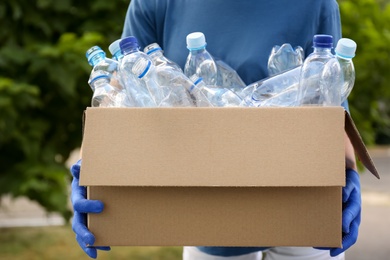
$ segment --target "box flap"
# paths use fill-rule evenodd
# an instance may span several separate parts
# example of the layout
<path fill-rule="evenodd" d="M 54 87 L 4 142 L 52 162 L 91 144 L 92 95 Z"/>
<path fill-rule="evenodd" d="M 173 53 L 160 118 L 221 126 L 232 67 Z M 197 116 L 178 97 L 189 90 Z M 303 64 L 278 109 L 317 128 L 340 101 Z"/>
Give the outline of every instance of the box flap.
<path fill-rule="evenodd" d="M 83 142 L 83 151 L 80 184 L 94 186 L 252 186 L 341 186 L 345 184 L 345 172 L 344 147 L 344 110 L 340 107 L 302 107 L 298 108 L 122 108 L 87 108 Z"/>
<path fill-rule="evenodd" d="M 374 164 L 372 159 L 369 154 L 365 145 L 357 129 L 350 115 L 346 110 L 345 112 L 345 130 L 350 139 L 356 153 L 359 159 L 363 164 L 373 175 L 379 179 L 380 179 L 379 173 L 378 172 Z"/>

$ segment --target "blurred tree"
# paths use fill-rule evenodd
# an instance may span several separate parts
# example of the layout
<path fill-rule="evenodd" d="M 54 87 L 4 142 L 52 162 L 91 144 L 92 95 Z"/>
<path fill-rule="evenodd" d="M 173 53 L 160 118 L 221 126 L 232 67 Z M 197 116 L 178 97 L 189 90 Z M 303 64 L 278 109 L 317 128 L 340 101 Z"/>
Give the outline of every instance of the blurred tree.
<path fill-rule="evenodd" d="M 390 144 L 390 75 L 389 71 L 390 65 L 390 1 L 386 0 L 356 0 L 352 1 L 344 0 L 339 0 L 342 24 L 343 37 L 351 38 L 356 41 L 358 46 L 356 56 L 353 60 L 356 72 L 356 77 L 355 86 L 349 98 L 351 111 L 352 115 L 361 134 L 366 143 L 370 145 L 375 144 Z"/>
<path fill-rule="evenodd" d="M 25 196 L 39 203 L 49 212 L 60 212 L 67 221 L 72 216 L 68 208 L 68 196 L 69 170 L 65 167 L 65 162 L 73 150 L 81 145 L 82 112 L 90 104 L 91 90 L 87 82 L 91 70 L 85 58 L 85 51 L 93 45 L 100 45 L 104 50 L 113 41 L 120 37 L 126 11 L 129 1 L 123 0 L 110 1 L 100 0 L 86 0 L 82 1 L 68 0 L 38 0 L 34 1 L 6 0 L 0 2 L 0 161 L 0 197 L 6 194 L 14 196 Z"/>

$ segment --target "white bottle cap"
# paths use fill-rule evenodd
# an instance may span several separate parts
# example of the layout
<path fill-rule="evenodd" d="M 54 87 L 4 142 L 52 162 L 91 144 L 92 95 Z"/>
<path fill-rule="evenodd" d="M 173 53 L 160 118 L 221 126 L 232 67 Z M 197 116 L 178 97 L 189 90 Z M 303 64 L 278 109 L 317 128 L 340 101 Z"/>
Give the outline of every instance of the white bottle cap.
<path fill-rule="evenodd" d="M 206 46 L 206 42 L 204 34 L 200 32 L 195 32 L 187 35 L 186 39 L 187 47 L 189 50 L 200 49 L 205 47 Z"/>
<path fill-rule="evenodd" d="M 357 48 L 357 46 L 356 42 L 348 38 L 341 38 L 338 42 L 336 47 L 335 49 L 335 53 L 339 56 L 343 57 L 344 58 L 352 58 L 355 56 L 355 52 Z"/>
<path fill-rule="evenodd" d="M 114 55 L 119 51 L 120 51 L 120 47 L 119 42 L 120 44 L 121 39 L 119 39 L 115 41 L 110 44 L 108 48 L 111 54 Z"/>

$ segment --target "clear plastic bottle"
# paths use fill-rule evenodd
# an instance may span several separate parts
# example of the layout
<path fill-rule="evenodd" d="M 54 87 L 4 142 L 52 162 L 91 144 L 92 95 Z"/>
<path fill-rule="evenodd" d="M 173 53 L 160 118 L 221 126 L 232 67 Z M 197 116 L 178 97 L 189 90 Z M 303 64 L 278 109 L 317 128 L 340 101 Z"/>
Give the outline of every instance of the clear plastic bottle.
<path fill-rule="evenodd" d="M 159 85 L 169 85 L 173 86 L 184 87 L 188 88 L 188 84 L 192 84 L 188 77 L 185 76 L 183 70 L 174 62 L 165 57 L 163 54 L 162 48 L 156 43 L 152 43 L 144 48 L 144 52 L 149 56 L 153 63 L 155 71 L 157 75 L 157 81 Z"/>
<path fill-rule="evenodd" d="M 207 90 L 207 88 L 201 88 L 204 87 L 204 83 L 201 78 L 196 75 L 192 75 L 190 78 L 191 82 L 193 83 L 189 91 L 194 100 L 196 108 L 197 107 L 214 107 L 213 103 L 209 100 L 209 96 L 213 94 L 209 94 L 210 91 Z M 215 87 L 214 89 L 211 91 L 215 91 Z"/>
<path fill-rule="evenodd" d="M 218 72 L 216 63 L 213 58 L 211 54 L 206 50 L 206 42 L 204 34 L 200 32 L 195 32 L 187 35 L 186 39 L 187 45 L 189 52 L 184 68 L 184 74 L 189 78 L 193 75 L 197 75 L 198 77 L 202 77 L 204 81 L 207 85 L 216 85 L 217 83 Z"/>
<path fill-rule="evenodd" d="M 305 60 L 302 66 L 298 92 L 298 105 L 305 105 L 336 106 L 341 105 L 342 74 L 340 65 L 338 61 L 331 51 L 333 46 L 333 37 L 330 35 L 315 35 L 313 38 L 313 45 L 314 51 Z"/>
<path fill-rule="evenodd" d="M 109 45 L 109 48 L 108 48 L 112 56 L 112 59 L 117 61 L 118 63 L 118 70 L 119 70 L 121 59 L 122 61 L 123 56 L 122 52 L 121 52 L 119 44 L 121 40 L 120 38 Z M 116 86 L 117 85 L 122 85 L 122 83 L 120 81 L 119 74 L 116 70 L 113 75 L 112 84 L 112 85 Z M 121 87 L 125 89 L 123 86 Z"/>
<path fill-rule="evenodd" d="M 282 46 L 276 45 L 272 48 L 268 61 L 268 66 L 267 64 L 269 76 L 275 75 L 285 71 L 289 70 L 298 66 L 302 65 L 304 58 L 304 51 L 300 45 L 294 48 L 288 43 L 284 43 Z"/>
<path fill-rule="evenodd" d="M 294 68 L 275 75 L 253 83 L 249 85 L 241 91 L 237 93 L 244 101 L 245 106 L 262 106 L 262 103 L 276 95 L 284 91 L 298 88 L 301 69 L 301 65 Z"/>
<path fill-rule="evenodd" d="M 192 75 L 190 78 L 194 83 L 194 87 L 190 90 L 190 94 L 194 96 L 198 107 L 206 107 L 210 106 L 219 107 L 237 107 L 241 105 L 242 99 L 232 91 L 229 89 L 212 86 L 207 86 L 205 82 L 204 82 L 202 78 L 196 75 Z"/>
<path fill-rule="evenodd" d="M 117 71 L 118 69 L 118 62 L 112 59 L 106 57 L 106 53 L 98 46 L 94 46 L 87 50 L 86 55 L 88 62 L 93 68 L 92 70 L 94 71 L 98 71 L 98 70 L 103 72 L 110 77 L 112 77 L 113 73 Z"/>
<path fill-rule="evenodd" d="M 298 105 L 297 103 L 298 85 L 294 85 L 284 90 L 279 93 L 277 93 L 269 98 L 258 104 L 258 106 L 267 107 L 293 107 Z"/>
<path fill-rule="evenodd" d="M 91 103 L 92 107 L 117 107 L 132 106 L 130 100 L 128 100 L 126 93 L 122 91 L 118 91 L 118 89 L 114 87 L 110 84 L 110 77 L 102 71 L 95 71 L 91 73 L 91 76 L 88 82 L 93 92 L 93 97 L 92 95 Z"/>
<path fill-rule="evenodd" d="M 150 57 L 155 67 L 164 66 L 168 66 L 178 71 L 183 73 L 183 71 L 178 64 L 177 64 L 171 60 L 164 56 L 164 54 L 162 48 L 156 43 L 152 43 L 144 48 L 144 52 Z"/>
<path fill-rule="evenodd" d="M 155 67 L 150 60 L 143 57 L 139 57 L 133 67 L 133 72 L 139 78 L 144 81 L 147 88 L 149 92 L 157 106 L 162 107 L 189 107 L 194 106 L 194 104 L 186 89 L 181 85 L 167 84 L 169 85 L 159 85 L 156 72 Z M 176 72 L 171 68 L 166 68 L 171 71 Z M 177 78 L 172 77 L 172 82 Z"/>
<path fill-rule="evenodd" d="M 353 88 L 355 80 L 355 72 L 354 65 L 352 59 L 355 55 L 356 50 L 357 46 L 356 42 L 348 38 L 343 38 L 338 41 L 335 50 L 336 57 L 340 64 L 343 75 L 343 86 L 341 90 L 341 102 L 343 102 L 347 99 Z"/>
<path fill-rule="evenodd" d="M 145 53 L 140 51 L 137 39 L 132 36 L 124 38 L 119 43 L 122 54 L 124 55 L 121 61 L 119 69 L 120 82 L 125 88 L 128 94 L 136 102 L 137 106 L 142 107 L 153 107 L 157 106 L 154 100 L 150 95 L 145 85 L 144 81 L 139 79 L 133 72 L 133 67 L 136 61 L 141 57 L 145 59 L 150 61 L 150 58 Z"/>
<path fill-rule="evenodd" d="M 180 72 L 170 67 L 166 66 L 155 66 L 154 68 L 158 84 L 161 86 L 167 86 L 172 89 L 173 93 L 182 100 L 180 106 L 195 106 L 194 97 L 190 94 L 190 90 L 194 84 L 187 76 L 185 76 L 183 72 Z"/>
<path fill-rule="evenodd" d="M 218 58 L 214 57 L 217 67 L 217 83 L 216 85 L 221 87 L 230 89 L 235 92 L 241 91 L 244 87 L 245 89 L 246 85 L 236 71 L 225 62 L 222 60 Z"/>
<path fill-rule="evenodd" d="M 109 80 L 109 84 L 116 89 L 116 92 L 124 92 L 120 94 L 126 96 L 127 92 L 119 82 L 117 77 L 119 65 L 117 61 L 106 57 L 106 53 L 98 46 L 93 46 L 86 52 L 86 56 L 89 63 L 93 68 L 91 72 L 91 77 L 96 77 L 96 75 L 107 75 Z M 117 103 L 118 106 L 131 106 L 133 105 L 130 99 L 123 99 L 121 100 L 125 103 L 121 104 Z M 92 80 L 90 77 L 90 81 Z"/>

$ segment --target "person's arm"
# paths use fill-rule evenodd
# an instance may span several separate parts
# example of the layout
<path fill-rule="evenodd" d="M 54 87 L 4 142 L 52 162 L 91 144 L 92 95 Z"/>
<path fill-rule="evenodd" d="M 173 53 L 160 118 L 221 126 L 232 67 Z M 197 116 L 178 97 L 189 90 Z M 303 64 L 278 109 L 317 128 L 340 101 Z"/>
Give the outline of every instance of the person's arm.
<path fill-rule="evenodd" d="M 342 202 L 343 206 L 342 215 L 342 248 L 318 248 L 323 249 L 330 250 L 330 256 L 336 256 L 344 252 L 357 242 L 359 228 L 361 221 L 361 200 L 360 177 L 357 171 L 356 158 L 354 149 L 352 144 L 349 138 L 345 132 L 345 154 L 346 176 L 346 184 L 342 190 Z M 345 109 L 349 112 L 348 102 L 347 101 L 342 104 Z"/>
<path fill-rule="evenodd" d="M 331 256 L 335 256 L 344 252 L 354 244 L 357 240 L 359 227 L 361 220 L 361 202 L 360 179 L 357 169 L 355 153 L 351 142 L 348 136 L 345 133 L 346 184 L 342 191 L 343 208 L 342 215 L 342 248 L 328 248 Z M 339 7 L 336 1 L 332 0 L 333 1 L 323 1 L 321 21 L 318 33 L 328 34 L 333 36 L 334 46 L 336 45 L 338 41 L 342 36 L 341 23 Z M 341 105 L 349 112 L 349 105 L 347 100 Z"/>
<path fill-rule="evenodd" d="M 141 48 L 143 48 L 148 45 L 155 42 L 159 43 L 157 23 L 162 21 L 156 21 L 157 17 L 156 10 L 157 8 L 160 13 L 164 11 L 162 6 L 155 6 L 159 4 L 154 1 L 132 0 L 127 11 L 123 28 L 122 34 L 122 38 L 130 36 L 136 37 Z"/>
<path fill-rule="evenodd" d="M 360 177 L 357 171 L 356 158 L 353 146 L 347 134 L 345 134 L 345 149 L 346 171 L 346 184 L 342 191 L 343 208 L 342 213 L 342 248 L 331 248 L 330 251 L 331 256 L 335 256 L 343 252 L 344 252 L 357 242 L 359 228 L 361 221 L 361 200 Z"/>
<path fill-rule="evenodd" d="M 333 46 L 335 47 L 338 41 L 342 36 L 342 31 L 340 13 L 338 3 L 334 0 L 328 1 L 330 0 L 325 0 L 327 1 L 322 1 L 322 10 L 320 20 L 321 21 L 319 25 L 317 33 L 320 34 L 325 34 L 332 35 L 333 37 Z"/>

